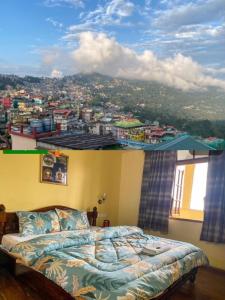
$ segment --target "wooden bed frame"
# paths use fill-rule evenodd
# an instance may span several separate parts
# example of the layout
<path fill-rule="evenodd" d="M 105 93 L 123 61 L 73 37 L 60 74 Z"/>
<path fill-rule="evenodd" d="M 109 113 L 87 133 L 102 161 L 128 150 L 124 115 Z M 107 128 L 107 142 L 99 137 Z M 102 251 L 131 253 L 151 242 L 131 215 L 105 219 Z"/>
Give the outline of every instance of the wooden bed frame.
<path fill-rule="evenodd" d="M 0 204 L 0 244 L 2 239 L 3 235 L 13 233 L 19 233 L 19 225 L 18 218 L 16 214 L 16 212 L 6 212 L 6 209 L 4 205 Z M 64 206 L 56 205 L 54 206 L 50 206 L 37 209 L 33 210 L 30 211 L 33 212 L 45 212 L 56 209 L 60 209 L 64 210 L 71 209 L 75 211 L 78 211 L 75 209 Z M 97 207 L 93 207 L 93 211 L 88 211 L 87 214 L 88 219 L 91 226 L 96 226 L 96 221 L 98 216 Z"/>
<path fill-rule="evenodd" d="M 63 289 L 40 273 L 32 269 L 21 264 L 16 262 L 16 258 L 7 251 L 0 248 L 0 266 L 6 267 L 9 272 L 14 276 L 16 276 L 16 278 L 23 286 L 27 286 L 36 292 L 40 296 L 44 299 L 49 300 L 74 300 L 74 298 Z M 0 245 L 2 240 L 3 235 L 11 233 L 18 233 L 19 229 L 18 218 L 15 212 L 6 212 L 4 205 L 0 205 Z M 194 284 L 198 268 L 194 268 L 188 273 L 184 275 L 173 284 L 159 296 L 153 299 L 156 300 L 168 300 L 174 293 L 174 292 L 188 281 Z M 91 226 L 96 226 L 96 220 L 98 215 L 97 208 L 94 206 L 93 211 L 87 212 L 88 218 Z M 72 209 L 68 207 L 55 205 L 34 210 L 31 212 L 46 212 L 52 210 L 56 208 L 61 209 Z"/>

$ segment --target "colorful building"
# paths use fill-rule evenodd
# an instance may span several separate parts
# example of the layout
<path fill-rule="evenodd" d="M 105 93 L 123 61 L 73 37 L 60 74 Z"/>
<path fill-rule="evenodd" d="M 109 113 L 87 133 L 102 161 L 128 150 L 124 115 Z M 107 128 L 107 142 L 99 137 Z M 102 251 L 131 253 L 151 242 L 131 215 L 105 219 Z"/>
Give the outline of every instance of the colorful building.
<path fill-rule="evenodd" d="M 73 110 L 63 109 L 53 110 L 53 115 L 54 123 L 56 124 L 60 124 L 61 126 L 61 131 L 66 131 L 71 130 L 75 127 L 77 120 L 76 114 Z"/>
<path fill-rule="evenodd" d="M 12 103 L 12 102 L 11 98 L 7 97 L 8 98 L 0 98 L 0 103 L 3 107 L 5 109 L 9 109 L 11 107 Z"/>
<path fill-rule="evenodd" d="M 113 133 L 114 136 L 118 139 L 131 139 L 137 141 L 143 141 L 144 139 L 144 131 L 145 125 L 137 119 L 124 119 L 126 120 L 122 120 L 115 123 L 112 129 Z"/>

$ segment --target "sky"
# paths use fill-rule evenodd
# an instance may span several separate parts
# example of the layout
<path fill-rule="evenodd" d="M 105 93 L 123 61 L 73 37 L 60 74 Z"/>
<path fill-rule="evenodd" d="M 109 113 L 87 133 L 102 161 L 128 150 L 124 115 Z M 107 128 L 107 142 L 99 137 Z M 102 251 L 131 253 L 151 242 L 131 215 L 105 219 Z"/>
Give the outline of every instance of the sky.
<path fill-rule="evenodd" d="M 221 88 L 225 90 L 225 0 L 95 0 L 1 0 L 0 9 L 0 73 L 9 74 L 59 77 L 82 72 L 97 72 L 108 75 L 134 79 L 152 80 L 184 90 L 199 89 L 205 89 L 212 86 Z"/>

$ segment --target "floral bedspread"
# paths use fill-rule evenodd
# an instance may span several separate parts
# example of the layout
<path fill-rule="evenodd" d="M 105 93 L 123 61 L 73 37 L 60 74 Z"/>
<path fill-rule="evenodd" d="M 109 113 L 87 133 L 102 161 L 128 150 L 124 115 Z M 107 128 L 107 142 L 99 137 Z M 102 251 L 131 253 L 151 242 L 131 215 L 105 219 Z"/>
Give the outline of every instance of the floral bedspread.
<path fill-rule="evenodd" d="M 190 244 L 182 242 L 164 239 L 149 235 L 144 234 L 140 228 L 127 226 L 116 226 L 118 227 L 100 228 L 93 230 L 72 231 L 65 234 L 59 234 L 52 236 L 47 235 L 17 244 L 11 251 L 22 263 L 31 267 L 40 272 L 60 286 L 70 294 L 77 299 L 119 300 L 150 299 L 159 295 L 180 277 L 195 267 L 206 265 L 208 261 L 202 250 Z M 158 245 L 163 246 L 167 251 L 154 255 L 148 255 L 143 252 L 143 248 L 150 247 L 155 247 Z"/>

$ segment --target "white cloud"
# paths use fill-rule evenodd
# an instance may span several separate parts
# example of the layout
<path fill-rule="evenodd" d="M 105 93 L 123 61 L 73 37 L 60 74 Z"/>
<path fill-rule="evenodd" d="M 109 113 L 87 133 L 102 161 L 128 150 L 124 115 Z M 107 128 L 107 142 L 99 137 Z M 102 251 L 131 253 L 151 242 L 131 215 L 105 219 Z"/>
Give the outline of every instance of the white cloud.
<path fill-rule="evenodd" d="M 212 68 L 208 67 L 210 68 L 206 68 L 206 71 L 213 74 L 214 75 L 219 75 L 217 74 L 225 75 L 225 68 Z"/>
<path fill-rule="evenodd" d="M 207 71 L 200 65 L 188 57 L 178 54 L 173 57 L 159 60 L 153 52 L 149 51 L 145 51 L 142 53 L 138 53 L 133 50 L 118 43 L 114 38 L 110 38 L 104 33 L 83 32 L 78 35 L 78 47 L 70 53 L 56 54 L 50 57 L 48 52 L 47 61 L 52 64 L 56 69 L 67 73 L 82 72 L 86 73 L 97 72 L 107 75 L 118 77 L 122 77 L 130 79 L 151 80 L 184 90 L 199 89 L 203 89 L 211 86 L 220 87 L 225 89 L 225 81 L 207 75 Z M 67 70 L 62 63 L 62 60 L 66 61 Z"/>
<path fill-rule="evenodd" d="M 91 30 L 92 26 L 92 24 L 88 22 L 86 22 L 86 23 L 74 25 L 69 26 L 68 31 L 68 33 L 73 33 L 87 31 Z"/>
<path fill-rule="evenodd" d="M 186 4 L 180 5 L 164 10 L 158 12 L 158 16 L 154 23 L 155 26 L 162 29 L 166 31 L 170 30 L 174 30 L 184 25 L 198 24 L 207 22 L 216 21 L 220 20 L 220 19 L 224 18 L 224 13 L 225 7 L 224 0 L 206 0 L 204 1 L 199 1 L 195 2 L 191 1 Z"/>
<path fill-rule="evenodd" d="M 68 35 L 82 32 L 83 31 L 89 31 L 89 30 L 93 31 L 98 30 L 103 31 L 103 26 L 110 26 L 114 25 L 119 26 L 130 26 L 130 22 L 124 22 L 123 19 L 130 17 L 133 13 L 135 6 L 131 1 L 127 0 L 112 0 L 103 5 L 98 5 L 94 10 L 87 12 L 83 12 L 80 15 L 80 23 L 69 26 L 66 34 L 64 38 L 65 40 L 68 39 Z"/>
<path fill-rule="evenodd" d="M 53 74 L 56 74 L 56 71 L 61 73 L 62 75 L 66 74 L 64 75 L 72 74 L 77 72 L 74 62 L 71 58 L 71 54 L 67 49 L 67 52 L 64 48 L 58 47 L 50 47 L 46 49 L 39 50 L 39 52 L 42 58 L 42 63 L 40 67 L 43 71 L 43 74 L 50 76 L 53 76 Z"/>
<path fill-rule="evenodd" d="M 152 8 L 152 0 L 145 0 L 144 7 L 141 7 L 139 10 L 140 15 L 147 16 L 149 16 L 150 12 L 151 14 Z"/>
<path fill-rule="evenodd" d="M 60 70 L 54 69 L 53 69 L 51 73 L 51 77 L 54 78 L 60 78 L 64 75 L 63 74 Z"/>
<path fill-rule="evenodd" d="M 44 0 L 44 5 L 49 7 L 62 6 L 67 5 L 77 7 L 84 7 L 84 1 L 82 0 Z"/>
<path fill-rule="evenodd" d="M 134 9 L 134 5 L 132 2 L 123 0 L 112 0 L 108 5 L 106 9 L 106 14 L 112 16 L 112 15 L 116 15 L 120 17 L 127 17 L 132 15 Z"/>
<path fill-rule="evenodd" d="M 224 35 L 225 38 L 225 24 L 216 26 L 199 24 L 200 25 L 194 25 L 182 26 L 179 31 L 174 34 L 176 38 L 186 39 L 201 38 L 206 38 L 207 36 L 213 38 L 215 38 Z"/>
<path fill-rule="evenodd" d="M 63 24 L 62 23 L 57 21 L 52 18 L 46 18 L 46 21 L 53 25 L 55 27 L 59 27 L 57 28 L 62 29 L 63 28 Z"/>
<path fill-rule="evenodd" d="M 65 42 L 70 42 L 78 40 L 77 39 L 77 33 L 69 33 L 65 34 L 62 38 L 62 40 L 67 41 Z"/>

